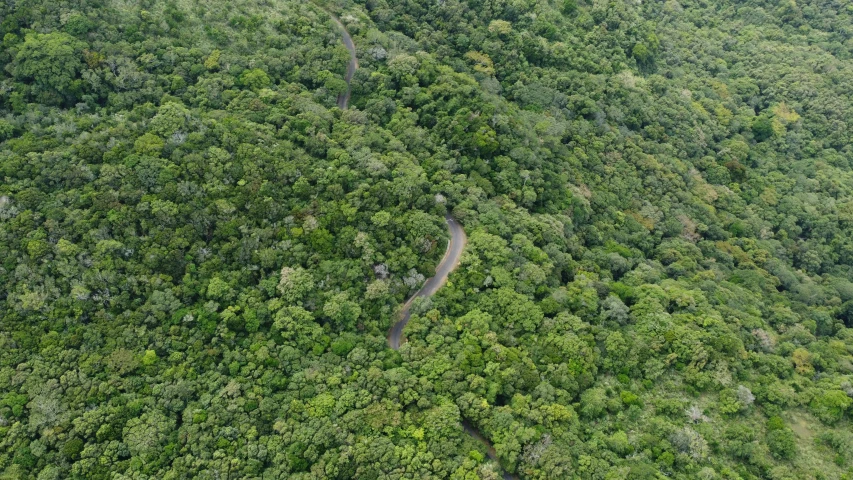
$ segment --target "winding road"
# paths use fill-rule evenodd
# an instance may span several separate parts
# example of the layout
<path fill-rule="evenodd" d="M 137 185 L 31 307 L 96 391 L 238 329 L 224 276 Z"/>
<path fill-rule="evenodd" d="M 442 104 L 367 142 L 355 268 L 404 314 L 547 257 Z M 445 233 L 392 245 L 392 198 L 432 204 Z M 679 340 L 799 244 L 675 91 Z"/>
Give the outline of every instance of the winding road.
<path fill-rule="evenodd" d="M 410 317 L 410 308 L 416 298 L 428 297 L 436 293 L 445 283 L 449 274 L 456 269 L 467 241 L 465 232 L 457 221 L 448 215 L 445 219 L 449 227 L 450 238 L 445 255 L 437 267 L 435 275 L 426 281 L 423 285 L 403 306 L 400 312 L 399 319 L 393 326 L 388 335 L 388 344 L 393 349 L 399 349 L 403 342 L 402 333 Z"/>
<path fill-rule="evenodd" d="M 450 215 L 446 215 L 445 219 L 450 233 L 450 239 L 444 256 L 436 268 L 436 274 L 427 280 L 419 290 L 409 298 L 400 310 L 398 320 L 391 328 L 387 338 L 389 346 L 395 350 L 399 349 L 404 342 L 403 331 L 409 321 L 411 313 L 411 306 L 416 298 L 428 297 L 436 293 L 446 282 L 449 274 L 458 267 L 464 248 L 467 243 L 467 237 L 461 225 Z M 463 419 L 462 426 L 466 433 L 485 446 L 488 457 L 500 466 L 496 451 L 492 444 L 468 421 Z M 505 480 L 519 480 L 516 476 L 504 471 L 501 476 Z"/>
<path fill-rule="evenodd" d="M 422 287 L 406 301 L 399 313 L 399 319 L 390 330 L 387 338 L 390 349 L 398 350 L 404 342 L 403 331 L 411 316 L 410 308 L 416 298 L 432 296 L 445 284 L 450 273 L 458 267 L 464 248 L 467 243 L 467 237 L 461 225 L 450 215 L 446 215 L 445 219 L 451 236 L 444 256 L 436 269 L 435 275 L 426 281 Z M 326 10 L 322 9 L 330 16 L 341 32 L 343 43 L 350 53 L 350 60 L 347 66 L 345 78 L 347 85 L 346 92 L 338 96 L 337 106 L 343 110 L 347 109 L 351 94 L 351 80 L 358 66 L 355 44 L 347 29 L 337 17 Z M 462 427 L 470 436 L 485 446 L 488 457 L 500 466 L 495 449 L 489 441 L 467 420 L 463 420 Z M 517 480 L 516 476 L 503 471 L 502 476 L 503 480 Z"/>

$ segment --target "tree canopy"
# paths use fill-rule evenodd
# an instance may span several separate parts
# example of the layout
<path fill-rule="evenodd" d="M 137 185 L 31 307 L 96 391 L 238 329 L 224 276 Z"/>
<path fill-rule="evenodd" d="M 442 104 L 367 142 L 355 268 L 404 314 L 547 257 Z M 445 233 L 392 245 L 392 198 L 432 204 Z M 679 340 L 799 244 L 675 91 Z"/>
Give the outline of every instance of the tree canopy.
<path fill-rule="evenodd" d="M 497 479 L 505 471 L 522 478 L 828 479 L 853 477 L 853 127 L 853 8 L 849 1 L 595 2 L 349 0 L 319 4 L 281 0 L 92 2 L 27 0 L 0 4 L 0 381 L 0 479 L 186 478 L 356 478 Z M 469 240 L 459 266 L 435 296 L 414 301 L 403 347 L 392 351 L 385 339 L 400 307 L 434 273 L 447 245 L 446 213 L 463 225 Z M 354 38 L 359 64 L 348 109 L 338 108 L 350 56 L 329 13 L 338 17 Z"/>

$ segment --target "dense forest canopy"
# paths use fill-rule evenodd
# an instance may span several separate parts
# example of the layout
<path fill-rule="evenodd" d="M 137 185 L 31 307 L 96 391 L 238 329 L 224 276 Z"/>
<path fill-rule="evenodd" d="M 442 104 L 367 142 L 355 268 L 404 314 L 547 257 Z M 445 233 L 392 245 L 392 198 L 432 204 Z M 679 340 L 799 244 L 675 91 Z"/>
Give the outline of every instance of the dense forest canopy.
<path fill-rule="evenodd" d="M 848 0 L 660 0 L 455 0 L 227 1 L 9 0 L 0 8 L 0 479 L 397 479 L 498 479 L 504 470 L 524 479 L 853 479 L 853 4 Z M 469 241 L 459 267 L 434 297 L 416 300 L 401 350 L 388 349 L 385 338 L 401 304 L 433 274 L 447 243 L 446 213 L 463 224 Z M 350 56 L 329 13 L 336 15 L 354 37 L 359 62 L 348 109 L 338 108 Z M 494 444 L 498 462 L 462 426 L 472 425 Z"/>

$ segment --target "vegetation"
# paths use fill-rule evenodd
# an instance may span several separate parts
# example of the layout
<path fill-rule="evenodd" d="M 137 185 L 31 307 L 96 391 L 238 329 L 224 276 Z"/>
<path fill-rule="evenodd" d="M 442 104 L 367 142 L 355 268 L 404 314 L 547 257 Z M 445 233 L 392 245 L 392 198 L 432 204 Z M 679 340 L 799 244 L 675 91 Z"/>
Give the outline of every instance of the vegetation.
<path fill-rule="evenodd" d="M 406 478 L 497 479 L 502 468 L 524 478 L 822 479 L 853 477 L 853 62 L 853 3 L 840 2 L 705 2 L 377 0 L 330 3 L 242 0 L 228 2 L 18 0 L 0 5 L 0 479 L 119 478 Z M 416 302 L 404 347 L 391 351 L 385 337 L 399 306 L 430 276 L 445 250 L 447 211 L 463 224 L 470 240 L 460 266 L 436 296 Z M 359 59 L 348 110 L 337 108 L 349 55 L 325 9 L 337 13 L 355 39 Z M 463 428 L 465 419 L 495 446 L 500 467 Z"/>

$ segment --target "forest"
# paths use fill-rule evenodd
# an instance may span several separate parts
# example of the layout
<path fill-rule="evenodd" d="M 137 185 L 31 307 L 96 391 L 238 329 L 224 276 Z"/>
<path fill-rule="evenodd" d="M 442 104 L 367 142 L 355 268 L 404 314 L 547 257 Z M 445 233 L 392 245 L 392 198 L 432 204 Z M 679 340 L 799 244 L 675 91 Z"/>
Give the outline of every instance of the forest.
<path fill-rule="evenodd" d="M 537 479 L 853 480 L 853 0 L 316 0 L 62 0 L 6 0 L 0 11 L 0 480 L 153 479 Z M 390 349 L 386 338 L 403 305 L 435 272 L 449 242 L 447 214 L 463 227 L 468 240 L 458 266 L 435 295 L 414 300 L 402 347 Z M 352 35 L 359 65 L 349 84 L 341 25 Z M 494 445 L 494 457 L 466 428 Z"/>

